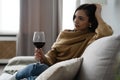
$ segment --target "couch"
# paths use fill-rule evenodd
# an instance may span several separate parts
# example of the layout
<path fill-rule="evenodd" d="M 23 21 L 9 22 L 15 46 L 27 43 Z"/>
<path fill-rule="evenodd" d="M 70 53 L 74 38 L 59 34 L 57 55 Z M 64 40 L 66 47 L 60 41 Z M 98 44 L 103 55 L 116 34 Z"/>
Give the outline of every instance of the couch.
<path fill-rule="evenodd" d="M 37 77 L 36 80 L 120 80 L 120 35 L 111 35 L 113 36 L 104 37 L 100 39 L 97 40 L 88 46 L 85 50 L 83 54 L 80 58 L 76 58 L 64 61 L 57 63 L 50 67 Z M 9 60 L 8 64 L 5 67 L 1 76 L 0 75 L 0 80 L 10 80 L 5 77 L 6 75 L 9 76 L 13 75 L 18 70 L 23 68 L 27 65 L 31 63 L 35 63 L 36 62 L 33 56 L 17 56 L 19 57 L 15 57 Z"/>

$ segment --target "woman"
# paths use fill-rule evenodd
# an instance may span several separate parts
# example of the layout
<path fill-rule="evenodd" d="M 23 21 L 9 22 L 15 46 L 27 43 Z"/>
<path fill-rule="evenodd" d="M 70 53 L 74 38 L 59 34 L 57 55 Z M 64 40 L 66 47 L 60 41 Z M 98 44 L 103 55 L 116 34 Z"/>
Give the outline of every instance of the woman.
<path fill-rule="evenodd" d="M 101 6 L 98 4 L 83 4 L 76 9 L 73 17 L 73 21 L 75 26 L 74 30 L 65 30 L 59 34 L 59 35 L 56 41 L 53 45 L 51 49 L 44 56 L 42 49 L 35 49 L 35 59 L 41 62 L 41 64 L 39 63 L 31 64 L 29 65 L 25 68 L 17 72 L 15 76 L 17 80 L 23 79 L 24 78 L 28 78 L 28 80 L 33 80 L 40 74 L 50 66 L 58 62 L 66 60 L 73 58 L 80 57 L 87 46 L 94 41 L 100 38 L 105 36 L 109 36 L 112 35 L 113 32 L 110 26 L 105 23 L 101 17 Z"/>

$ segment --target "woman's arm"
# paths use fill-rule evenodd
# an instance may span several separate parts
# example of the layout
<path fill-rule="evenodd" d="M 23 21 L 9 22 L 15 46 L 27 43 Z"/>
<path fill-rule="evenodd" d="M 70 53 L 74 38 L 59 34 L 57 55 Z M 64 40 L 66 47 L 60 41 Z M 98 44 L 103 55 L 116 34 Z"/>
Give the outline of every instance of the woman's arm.
<path fill-rule="evenodd" d="M 98 26 L 96 30 L 95 29 L 96 34 L 96 38 L 100 38 L 106 36 L 112 35 L 113 34 L 113 30 L 112 29 L 109 25 L 105 23 L 101 16 L 101 12 L 102 8 L 100 4 L 96 4 L 96 10 L 95 15 L 98 22 Z"/>
<path fill-rule="evenodd" d="M 96 6 L 96 10 L 95 15 L 98 22 L 98 26 L 95 31 L 95 33 L 96 33 L 88 43 L 88 45 L 94 41 L 98 39 L 103 37 L 112 35 L 113 34 L 113 30 L 112 29 L 109 25 L 105 23 L 101 16 L 101 12 L 102 8 L 100 4 L 95 4 Z"/>

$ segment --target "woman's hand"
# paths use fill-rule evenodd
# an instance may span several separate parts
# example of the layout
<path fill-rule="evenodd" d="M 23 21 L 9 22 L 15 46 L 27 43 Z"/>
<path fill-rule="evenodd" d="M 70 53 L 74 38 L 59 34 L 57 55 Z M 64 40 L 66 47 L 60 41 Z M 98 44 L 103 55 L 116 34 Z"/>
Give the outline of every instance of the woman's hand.
<path fill-rule="evenodd" d="M 96 17 L 98 16 L 102 16 L 101 15 L 102 6 L 99 4 L 95 4 L 96 6 L 96 12 L 95 13 Z"/>
<path fill-rule="evenodd" d="M 42 50 L 43 49 L 39 49 L 35 48 L 35 52 L 34 55 L 36 60 L 41 62 L 42 63 L 44 58 L 44 54 Z"/>
<path fill-rule="evenodd" d="M 96 4 L 95 3 L 96 7 L 95 15 L 98 22 L 98 25 L 102 23 L 104 23 L 104 21 L 101 16 L 102 6 L 100 4 Z"/>

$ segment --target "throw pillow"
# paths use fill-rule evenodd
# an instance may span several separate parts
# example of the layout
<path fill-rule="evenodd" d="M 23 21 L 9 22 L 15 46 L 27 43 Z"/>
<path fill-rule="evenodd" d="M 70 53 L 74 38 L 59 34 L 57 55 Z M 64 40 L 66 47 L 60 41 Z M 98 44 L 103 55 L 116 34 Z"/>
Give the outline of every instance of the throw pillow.
<path fill-rule="evenodd" d="M 84 59 L 83 63 L 79 72 L 80 72 L 80 73 L 77 80 L 114 80 L 115 78 L 115 69 L 117 58 L 116 60 L 120 47 L 120 35 L 114 35 L 112 36 L 104 37 L 100 39 L 97 40 L 88 46 L 84 52 L 82 56 Z"/>
<path fill-rule="evenodd" d="M 73 59 L 72 59 L 64 61 L 57 63 L 50 67 L 36 78 L 36 80 L 72 80 L 75 76 L 79 69 L 80 65 L 82 61 L 82 58 L 75 58 Z"/>

